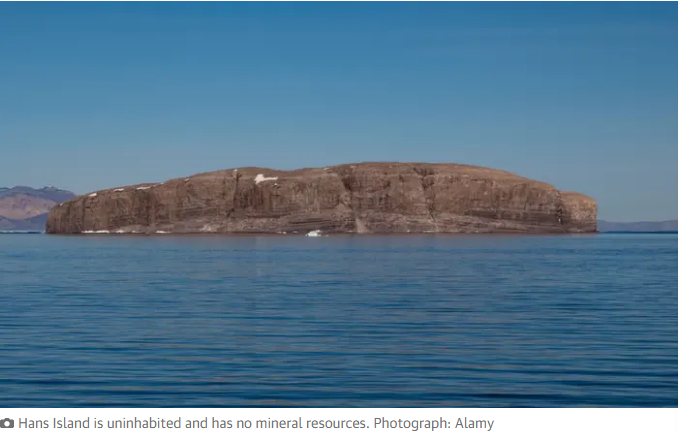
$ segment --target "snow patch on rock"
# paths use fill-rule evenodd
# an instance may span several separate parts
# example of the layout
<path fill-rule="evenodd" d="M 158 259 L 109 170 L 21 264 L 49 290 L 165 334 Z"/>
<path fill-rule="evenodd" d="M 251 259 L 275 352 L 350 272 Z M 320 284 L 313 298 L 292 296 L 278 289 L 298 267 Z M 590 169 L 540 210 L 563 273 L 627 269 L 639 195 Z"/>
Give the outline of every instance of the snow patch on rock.
<path fill-rule="evenodd" d="M 254 179 L 255 183 L 258 184 L 262 182 L 269 181 L 274 181 L 278 179 L 278 177 L 266 177 L 262 174 L 258 174 Z"/>

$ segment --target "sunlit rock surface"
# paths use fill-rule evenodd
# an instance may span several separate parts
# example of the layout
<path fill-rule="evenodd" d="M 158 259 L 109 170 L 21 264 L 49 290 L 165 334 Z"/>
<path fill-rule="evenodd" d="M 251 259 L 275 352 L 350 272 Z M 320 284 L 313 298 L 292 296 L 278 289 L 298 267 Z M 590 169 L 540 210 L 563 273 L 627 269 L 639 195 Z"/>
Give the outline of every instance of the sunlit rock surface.
<path fill-rule="evenodd" d="M 119 187 L 88 193 L 56 206 L 50 211 L 46 226 L 47 234 L 105 233 L 112 234 L 137 233 L 241 233 L 306 234 L 313 230 L 323 234 L 343 233 L 579 233 L 596 231 L 597 201 L 581 194 L 560 191 L 551 185 L 521 177 L 505 171 L 454 164 L 401 163 L 363 163 L 288 171 L 249 167 L 200 174 L 159 183 Z"/>

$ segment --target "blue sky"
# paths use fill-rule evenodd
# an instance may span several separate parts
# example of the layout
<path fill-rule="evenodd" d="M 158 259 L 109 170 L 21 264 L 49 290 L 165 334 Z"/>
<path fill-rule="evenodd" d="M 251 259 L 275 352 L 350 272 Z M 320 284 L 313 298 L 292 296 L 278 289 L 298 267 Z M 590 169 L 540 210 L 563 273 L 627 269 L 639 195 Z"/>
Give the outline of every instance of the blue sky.
<path fill-rule="evenodd" d="M 678 219 L 678 4 L 669 3 L 124 3 L 0 3 L 0 186 L 51 184 L 80 193 L 123 184 L 162 180 L 207 171 L 250 165 L 287 169 L 365 161 L 409 161 L 456 162 L 504 169 L 593 196 L 599 203 L 599 217 L 613 221 Z"/>

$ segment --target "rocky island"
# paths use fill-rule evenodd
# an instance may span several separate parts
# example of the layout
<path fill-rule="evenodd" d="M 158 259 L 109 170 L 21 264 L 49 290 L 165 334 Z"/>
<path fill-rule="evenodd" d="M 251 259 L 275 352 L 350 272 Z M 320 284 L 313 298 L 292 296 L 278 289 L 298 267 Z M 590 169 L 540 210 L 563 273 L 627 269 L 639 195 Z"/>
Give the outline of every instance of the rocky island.
<path fill-rule="evenodd" d="M 52 208 L 47 218 L 46 232 L 50 234 L 115 233 L 268 233 L 272 234 L 339 233 L 579 233 L 596 232 L 597 201 L 581 194 L 560 191 L 551 185 L 499 170 L 455 164 L 401 163 L 361 163 L 286 171 L 253 167 L 239 168 L 199 174 L 158 183 L 127 186 L 93 192 L 67 201 Z"/>

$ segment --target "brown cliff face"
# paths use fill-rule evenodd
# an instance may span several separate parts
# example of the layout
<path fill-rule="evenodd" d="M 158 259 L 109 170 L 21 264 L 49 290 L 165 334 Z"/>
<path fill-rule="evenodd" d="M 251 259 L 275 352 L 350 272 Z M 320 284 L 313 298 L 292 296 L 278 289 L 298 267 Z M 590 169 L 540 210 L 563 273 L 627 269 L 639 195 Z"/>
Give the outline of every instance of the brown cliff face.
<path fill-rule="evenodd" d="M 316 230 L 326 233 L 445 233 L 492 232 L 541 233 L 596 232 L 597 206 L 595 200 L 576 193 L 562 192 L 550 185 L 520 177 L 503 171 L 453 164 L 399 163 L 364 163 L 286 171 L 250 167 L 201 174 L 157 184 L 146 184 L 103 190 L 76 198 L 51 209 L 45 230 L 51 234 L 106 233 L 303 233 Z"/>

